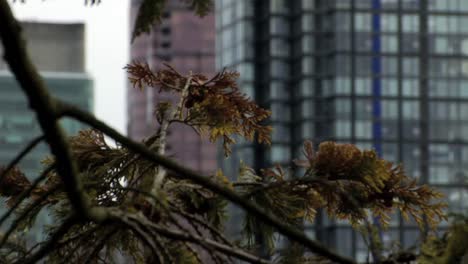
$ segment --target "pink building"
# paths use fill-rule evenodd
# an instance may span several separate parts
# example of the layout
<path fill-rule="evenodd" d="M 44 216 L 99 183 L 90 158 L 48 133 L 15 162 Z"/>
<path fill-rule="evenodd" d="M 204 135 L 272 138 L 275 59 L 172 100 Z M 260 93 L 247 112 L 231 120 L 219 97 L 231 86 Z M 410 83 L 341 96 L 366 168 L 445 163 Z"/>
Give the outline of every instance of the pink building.
<path fill-rule="evenodd" d="M 131 46 L 131 60 L 146 61 L 154 69 L 162 66 L 162 62 L 167 62 L 183 74 L 190 72 L 206 74 L 211 77 L 215 70 L 215 23 L 213 14 L 200 18 L 194 15 L 192 11 L 178 1 L 169 0 L 161 24 L 154 27 L 151 34 L 138 37 Z M 169 149 L 168 153 L 185 165 L 195 170 L 208 173 L 216 170 L 216 145 L 211 143 L 206 139 L 201 139 L 190 127 L 174 124 L 169 131 L 169 138 L 168 143 Z M 152 115 L 155 103 L 160 100 L 175 99 L 166 94 L 159 94 L 155 91 L 148 89 L 142 92 L 128 85 L 128 135 L 132 138 L 138 140 L 144 139 L 155 132 L 157 128 L 157 122 Z M 131 9 L 132 24 L 135 19 L 140 1 L 132 0 Z"/>

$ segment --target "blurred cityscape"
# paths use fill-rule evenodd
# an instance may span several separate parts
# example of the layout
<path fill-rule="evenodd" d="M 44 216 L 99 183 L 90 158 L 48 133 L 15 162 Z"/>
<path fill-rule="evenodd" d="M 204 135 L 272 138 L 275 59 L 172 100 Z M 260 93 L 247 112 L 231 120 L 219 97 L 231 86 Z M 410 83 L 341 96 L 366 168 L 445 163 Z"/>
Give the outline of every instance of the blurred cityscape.
<path fill-rule="evenodd" d="M 170 130 L 169 154 L 187 166 L 205 173 L 211 173 L 218 167 L 235 179 L 240 160 L 259 170 L 277 163 L 289 167 L 292 159 L 300 157 L 302 142 L 309 138 L 316 144 L 326 140 L 355 144 L 361 148 L 374 148 L 380 156 L 396 163 L 404 163 L 406 172 L 423 183 L 430 184 L 446 194 L 450 212 L 468 212 L 467 170 L 468 166 L 468 26 L 468 1 L 462 0 L 216 0 L 212 14 L 200 19 L 179 0 L 169 0 L 161 22 L 149 34 L 138 38 L 131 46 L 130 60 L 147 61 L 154 70 L 162 67 L 162 62 L 167 62 L 183 73 L 193 72 L 210 75 L 226 67 L 240 72 L 239 87 L 260 105 L 272 111 L 271 124 L 274 128 L 272 146 L 267 147 L 238 139 L 231 158 L 226 159 L 216 146 L 187 127 L 176 125 Z M 93 110 L 93 81 L 84 69 L 84 24 L 25 23 L 25 32 L 34 61 L 54 94 L 89 111 Z M 0 164 L 6 164 L 32 139 L 40 135 L 39 127 L 12 75 L 8 72 L 4 63 L 0 60 Z M 325 214 L 319 213 L 315 223 L 305 225 L 305 232 L 341 253 L 353 257 L 358 261 L 366 261 L 368 248 L 363 239 L 348 223 L 327 218 Z M 166 94 L 161 95 L 150 89 L 142 92 L 128 85 L 128 136 L 141 141 L 158 129 L 153 116 L 154 105 L 161 100 L 175 100 L 173 96 Z M 416 223 L 403 221 L 402 216 L 395 214 L 389 229 L 381 234 L 384 242 L 396 241 L 404 247 L 412 247 L 420 237 Z M 41 146 L 20 164 L 30 178 L 39 174 L 39 162 L 46 152 L 46 146 Z M 233 217 L 227 231 L 233 237 L 239 236 L 241 211 L 232 210 Z M 133 25 L 140 0 L 131 0 L 129 14 Z M 82 128 L 77 123 L 63 121 L 70 134 Z M 30 232 L 34 239 L 40 239 L 40 232 Z M 44 224 L 51 220 L 44 214 Z"/>

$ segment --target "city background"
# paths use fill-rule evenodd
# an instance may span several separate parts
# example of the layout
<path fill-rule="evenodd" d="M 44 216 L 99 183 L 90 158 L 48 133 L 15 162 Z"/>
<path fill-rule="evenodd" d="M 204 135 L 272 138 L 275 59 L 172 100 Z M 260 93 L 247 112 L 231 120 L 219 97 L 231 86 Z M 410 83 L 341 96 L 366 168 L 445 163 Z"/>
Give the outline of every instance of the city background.
<path fill-rule="evenodd" d="M 40 55 L 37 60 L 44 77 L 64 96 L 135 139 L 144 139 L 157 129 L 153 114 L 154 104 L 160 100 L 174 99 L 167 95 L 154 94 L 150 89 L 143 92 L 132 88 L 125 79 L 124 64 L 132 60 L 147 61 L 154 70 L 166 61 L 182 72 L 190 71 L 211 74 L 226 67 L 240 72 L 239 85 L 244 93 L 273 113 L 270 122 L 274 129 L 271 147 L 238 141 L 231 158 L 225 159 L 217 147 L 190 130 L 180 126 L 170 129 L 170 154 L 195 170 L 210 173 L 220 166 L 229 177 L 235 178 L 240 160 L 258 169 L 278 163 L 290 167 L 291 160 L 300 156 L 302 143 L 307 138 L 317 144 L 325 140 L 356 144 L 361 148 L 374 148 L 381 157 L 397 163 L 403 162 L 407 173 L 421 182 L 431 184 L 446 194 L 450 212 L 466 212 L 468 208 L 467 168 L 468 154 L 468 26 L 468 1 L 458 0 L 216 0 L 212 14 L 199 19 L 179 1 L 169 0 L 160 25 L 154 27 L 150 34 L 141 37 L 129 46 L 130 29 L 134 21 L 138 1 L 124 1 L 112 12 L 114 2 L 104 0 L 100 6 L 84 7 L 82 1 L 73 1 L 79 13 L 54 1 L 40 3 L 14 4 L 17 14 L 31 27 L 47 27 L 30 38 L 30 42 L 40 48 L 32 54 L 48 54 L 42 67 Z M 26 112 L 26 107 L 18 108 L 13 90 L 15 84 L 0 62 L 0 111 L 2 130 L 0 137 L 0 163 L 8 163 L 19 143 L 35 136 L 31 116 L 19 114 L 20 110 Z M 306 233 L 343 253 L 363 262 L 369 252 L 362 238 L 345 222 L 333 220 L 319 213 L 316 222 L 305 227 Z M 413 246 L 419 237 L 417 224 L 405 221 L 396 213 L 388 230 L 382 233 L 383 242 L 397 241 L 404 247 Z M 241 212 L 232 209 L 233 219 L 227 230 L 233 237 L 239 233 Z M 32 15 L 40 13 L 37 8 L 47 10 L 43 18 Z M 31 175 L 38 168 L 24 163 Z M 29 162 L 39 164 L 35 154 Z M 70 47 L 69 54 L 57 47 Z M 54 61 L 59 57 L 67 57 L 65 62 Z M 71 18 L 65 16 L 67 11 L 76 14 Z M 72 133 L 80 127 L 70 127 L 68 131 Z M 41 44 L 46 39 L 56 44 Z M 40 44 L 50 49 L 41 50 Z M 43 23 L 56 23 L 52 27 Z M 62 91 L 66 87 L 75 91 Z M 56 27 L 59 33 L 51 34 Z"/>

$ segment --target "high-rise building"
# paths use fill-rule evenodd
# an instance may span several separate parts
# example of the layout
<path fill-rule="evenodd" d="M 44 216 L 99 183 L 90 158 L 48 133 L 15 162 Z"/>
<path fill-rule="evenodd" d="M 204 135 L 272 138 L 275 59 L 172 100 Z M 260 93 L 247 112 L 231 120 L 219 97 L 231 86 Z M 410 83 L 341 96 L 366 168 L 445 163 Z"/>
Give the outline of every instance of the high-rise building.
<path fill-rule="evenodd" d="M 22 25 L 25 38 L 27 42 L 27 47 L 33 61 L 40 73 L 52 95 L 88 111 L 93 111 L 93 84 L 92 80 L 85 70 L 84 24 L 62 24 L 31 22 L 24 22 Z M 5 61 L 0 60 L 0 165 L 7 165 L 32 139 L 41 135 L 41 130 L 34 113 L 29 108 L 26 97 L 16 80 L 9 70 Z M 22 160 L 18 167 L 32 180 L 40 175 L 42 168 L 40 161 L 50 153 L 47 144 L 43 143 L 38 146 Z M 62 125 L 70 135 L 75 134 L 85 126 L 74 120 L 63 120 Z M 34 229 L 28 232 L 28 238 L 31 242 L 42 240 L 44 235 L 40 229 Z M 43 211 L 38 218 L 38 226 L 52 223 L 52 218 Z M 0 206 L 0 211 L 6 210 L 3 202 Z M 0 47 L 0 53 L 3 53 L 3 47 Z"/>
<path fill-rule="evenodd" d="M 147 62 L 153 70 L 163 67 L 162 62 L 168 63 L 183 74 L 188 74 L 190 70 L 194 73 L 201 73 L 210 76 L 214 74 L 215 70 L 214 47 L 215 29 L 213 13 L 201 18 L 194 15 L 193 11 L 189 9 L 186 2 L 175 0 L 167 1 L 167 5 L 159 25 L 154 26 L 149 35 L 144 34 L 137 38 L 131 47 L 131 61 Z M 191 168 L 202 172 L 209 173 L 216 169 L 216 146 L 205 138 L 201 138 L 192 128 L 179 124 L 172 124 L 169 130 L 168 145 L 169 149 L 168 153 L 176 159 Z M 174 96 L 167 93 L 160 93 L 153 89 L 145 89 L 143 92 L 128 85 L 128 134 L 131 138 L 140 140 L 150 136 L 158 129 L 157 121 L 153 114 L 156 103 L 162 100 L 177 100 Z M 134 23 L 141 0 L 132 0 L 131 5 L 131 21 Z"/>
<path fill-rule="evenodd" d="M 353 143 L 362 148 L 373 148 L 385 159 L 404 164 L 408 174 L 434 186 L 447 195 L 450 212 L 466 212 L 468 208 L 467 168 L 468 154 L 468 27 L 468 1 L 408 0 L 304 0 L 300 1 L 274 0 L 216 0 L 216 51 L 218 68 L 227 67 L 237 69 L 241 75 L 240 86 L 260 104 L 272 110 L 273 142 L 270 148 L 248 143 L 236 146 L 231 159 L 221 161 L 225 170 L 235 176 L 239 159 L 258 168 L 278 163 L 288 165 L 292 158 L 299 157 L 303 139 L 310 139 L 317 143 L 326 140 Z M 368 251 L 363 239 L 348 224 L 319 215 L 315 223 L 306 229 L 306 233 L 345 254 L 362 261 L 366 260 Z M 404 222 L 400 215 L 394 214 L 390 229 L 382 234 L 383 241 L 396 241 L 405 247 L 414 246 L 420 235 L 414 222 Z"/>

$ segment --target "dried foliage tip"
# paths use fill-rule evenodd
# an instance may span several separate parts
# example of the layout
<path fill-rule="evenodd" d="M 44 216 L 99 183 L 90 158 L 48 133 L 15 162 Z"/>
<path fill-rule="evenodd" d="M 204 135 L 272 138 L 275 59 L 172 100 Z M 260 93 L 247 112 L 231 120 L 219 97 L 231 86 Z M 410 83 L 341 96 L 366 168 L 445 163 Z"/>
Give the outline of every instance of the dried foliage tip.
<path fill-rule="evenodd" d="M 256 138 L 259 143 L 271 144 L 270 134 L 272 130 L 270 126 L 262 124 L 270 116 L 271 112 L 262 108 L 241 92 L 236 82 L 239 76 L 238 72 L 223 70 L 210 79 L 200 74 L 192 74 L 185 76 L 181 74 L 168 65 L 163 69 L 153 72 L 147 64 L 136 62 L 126 66 L 130 81 L 135 88 L 142 89 L 146 87 L 157 88 L 161 91 L 169 91 L 184 96 L 181 113 L 178 120 L 174 120 L 190 126 L 200 132 L 208 135 L 211 141 L 223 139 L 226 156 L 230 154 L 230 145 L 236 142 L 232 136 L 236 134 L 252 141 Z M 156 116 L 159 120 L 162 114 L 157 112 Z M 184 93 L 184 86 L 189 90 Z M 167 110 L 167 108 L 155 107 L 161 109 Z"/>

